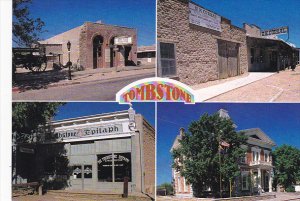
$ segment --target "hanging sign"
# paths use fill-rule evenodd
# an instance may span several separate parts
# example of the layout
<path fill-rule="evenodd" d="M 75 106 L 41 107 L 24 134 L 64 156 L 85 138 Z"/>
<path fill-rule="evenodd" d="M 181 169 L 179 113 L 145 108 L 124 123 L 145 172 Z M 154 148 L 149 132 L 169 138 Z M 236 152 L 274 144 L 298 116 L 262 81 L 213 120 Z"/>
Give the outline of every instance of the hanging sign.
<path fill-rule="evenodd" d="M 261 36 L 265 36 L 278 35 L 284 34 L 288 33 L 289 29 L 288 26 L 283 27 L 277 28 L 276 28 L 268 30 L 263 31 L 261 32 Z"/>
<path fill-rule="evenodd" d="M 189 5 L 189 22 L 192 24 L 210 29 L 220 32 L 221 32 L 221 16 L 218 15 L 195 4 L 190 2 Z"/>
<path fill-rule="evenodd" d="M 132 44 L 132 37 L 128 37 L 122 36 L 124 37 L 115 37 L 114 40 L 114 44 L 117 45 L 128 45 Z"/>
<path fill-rule="evenodd" d="M 182 83 L 178 81 L 172 79 L 164 78 L 154 77 L 152 78 L 148 78 L 139 80 L 132 83 L 128 85 L 119 91 L 116 95 L 116 101 L 120 103 L 141 102 L 155 102 L 153 101 L 162 102 L 182 102 L 192 104 L 190 103 L 195 103 L 194 93 L 193 89 Z"/>

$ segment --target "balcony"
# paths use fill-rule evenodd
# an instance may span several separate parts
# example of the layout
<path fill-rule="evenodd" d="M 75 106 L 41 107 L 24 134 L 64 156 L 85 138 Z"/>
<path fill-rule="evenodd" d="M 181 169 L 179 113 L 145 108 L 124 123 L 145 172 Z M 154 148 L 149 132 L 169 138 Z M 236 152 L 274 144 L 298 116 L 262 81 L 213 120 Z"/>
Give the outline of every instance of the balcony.
<path fill-rule="evenodd" d="M 249 165 L 253 167 L 272 167 L 272 162 L 271 161 L 265 162 L 267 161 L 263 161 L 259 160 L 261 161 L 251 161 Z"/>

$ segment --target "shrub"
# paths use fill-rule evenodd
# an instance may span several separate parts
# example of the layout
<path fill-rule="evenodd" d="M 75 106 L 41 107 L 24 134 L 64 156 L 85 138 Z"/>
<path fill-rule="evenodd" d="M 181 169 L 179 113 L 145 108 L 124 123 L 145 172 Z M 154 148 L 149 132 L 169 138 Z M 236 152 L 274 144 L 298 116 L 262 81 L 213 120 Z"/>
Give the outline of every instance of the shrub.
<path fill-rule="evenodd" d="M 295 192 L 295 187 L 294 186 L 290 186 L 286 188 L 286 192 Z"/>

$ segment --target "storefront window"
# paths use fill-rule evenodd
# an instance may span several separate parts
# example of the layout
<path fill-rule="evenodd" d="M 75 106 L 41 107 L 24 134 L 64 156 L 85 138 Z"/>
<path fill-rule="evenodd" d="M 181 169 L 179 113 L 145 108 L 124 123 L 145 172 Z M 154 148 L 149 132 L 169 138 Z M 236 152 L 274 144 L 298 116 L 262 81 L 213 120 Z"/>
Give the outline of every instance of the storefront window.
<path fill-rule="evenodd" d="M 123 182 L 125 177 L 129 177 L 129 182 L 131 182 L 131 153 L 115 153 L 113 154 L 104 154 L 98 155 L 98 181 L 103 182 Z M 114 179 L 113 176 L 113 170 L 114 172 Z"/>
<path fill-rule="evenodd" d="M 160 73 L 162 77 L 168 76 L 172 76 L 176 75 L 176 67 L 175 48 L 175 44 L 169 43 L 162 43 L 161 41 L 159 48 L 160 46 Z"/>
<path fill-rule="evenodd" d="M 112 182 L 112 159 L 113 155 L 111 154 L 100 154 L 102 155 L 98 155 L 98 181 L 103 182 Z"/>
<path fill-rule="evenodd" d="M 92 165 L 84 165 L 84 178 L 92 178 Z"/>
<path fill-rule="evenodd" d="M 78 165 L 79 166 L 73 166 L 73 175 L 74 179 L 82 178 L 82 168 L 81 170 L 82 167 Z"/>
<path fill-rule="evenodd" d="M 129 179 L 129 183 L 131 180 L 131 154 L 129 153 L 123 153 L 119 154 L 115 154 L 114 160 L 115 174 L 115 182 L 122 182 L 124 181 L 124 177 L 128 177 Z"/>

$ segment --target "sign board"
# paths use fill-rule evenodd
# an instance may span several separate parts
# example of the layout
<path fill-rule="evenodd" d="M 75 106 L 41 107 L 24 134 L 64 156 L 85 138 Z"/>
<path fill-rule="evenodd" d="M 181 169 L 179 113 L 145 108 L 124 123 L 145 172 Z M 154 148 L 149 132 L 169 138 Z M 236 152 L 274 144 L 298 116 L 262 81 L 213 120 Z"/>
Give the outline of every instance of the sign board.
<path fill-rule="evenodd" d="M 20 147 L 19 151 L 23 153 L 25 153 L 34 154 L 34 150 L 35 149 L 31 148 Z"/>
<path fill-rule="evenodd" d="M 132 43 L 132 37 L 126 37 L 122 36 L 124 37 L 115 37 L 114 40 L 114 44 L 117 45 L 131 45 Z"/>
<path fill-rule="evenodd" d="M 221 16 L 218 15 L 199 6 L 195 5 L 195 4 L 190 2 L 189 5 L 189 22 L 192 24 L 210 29 L 221 32 Z"/>
<path fill-rule="evenodd" d="M 277 28 L 276 28 L 268 30 L 263 31 L 261 32 L 261 36 L 266 36 L 277 35 L 284 34 L 288 33 L 289 29 L 288 26 L 283 27 Z"/>
<path fill-rule="evenodd" d="M 60 131 L 55 132 L 55 137 L 61 139 L 61 138 L 65 139 L 68 138 L 72 138 L 87 137 L 92 136 L 109 135 L 118 133 L 123 132 L 123 129 L 122 124 L 117 124 L 113 125 L 105 125 L 101 126 L 91 127 L 76 129 Z"/>
<path fill-rule="evenodd" d="M 123 104 L 127 104 L 133 102 L 156 102 L 154 101 L 163 102 L 183 102 L 189 104 L 195 103 L 194 90 L 188 86 L 180 82 L 173 79 L 155 77 L 151 78 L 147 78 L 136 81 L 126 86 L 119 91 L 116 95 L 116 101 Z"/>

